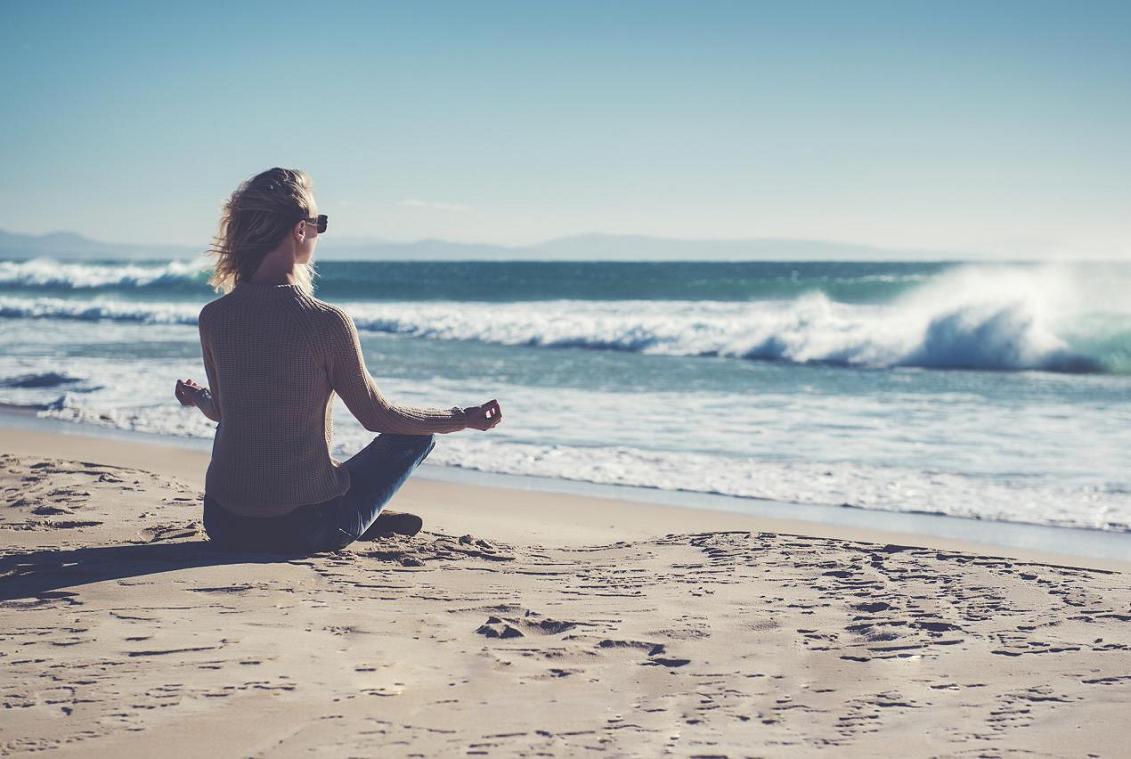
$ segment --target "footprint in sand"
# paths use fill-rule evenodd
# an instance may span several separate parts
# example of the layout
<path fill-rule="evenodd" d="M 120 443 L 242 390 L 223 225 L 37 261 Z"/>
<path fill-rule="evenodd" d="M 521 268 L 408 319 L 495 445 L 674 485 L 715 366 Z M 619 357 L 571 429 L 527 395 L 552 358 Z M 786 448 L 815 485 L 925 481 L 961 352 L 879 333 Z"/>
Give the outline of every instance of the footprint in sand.
<path fill-rule="evenodd" d="M 488 618 L 486 623 L 477 628 L 476 633 L 489 638 L 509 639 L 512 638 L 523 637 L 523 633 L 515 627 L 501 619 L 493 616 Z"/>
<path fill-rule="evenodd" d="M 47 505 L 42 505 L 33 509 L 32 513 L 43 516 L 50 516 L 74 514 L 73 510 L 62 507 Z"/>
<path fill-rule="evenodd" d="M 582 623 L 554 619 L 545 617 L 531 610 L 526 610 L 524 615 L 520 617 L 503 617 L 492 615 L 488 617 L 487 621 L 476 630 L 477 633 L 491 638 L 507 638 L 522 637 L 529 634 L 544 635 L 558 635 L 576 627 Z"/>

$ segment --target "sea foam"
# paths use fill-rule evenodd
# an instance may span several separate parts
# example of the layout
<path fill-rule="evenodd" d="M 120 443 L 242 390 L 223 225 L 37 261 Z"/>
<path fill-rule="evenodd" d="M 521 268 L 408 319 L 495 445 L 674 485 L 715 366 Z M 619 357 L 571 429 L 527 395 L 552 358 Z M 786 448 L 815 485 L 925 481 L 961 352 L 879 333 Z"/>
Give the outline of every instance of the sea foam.
<path fill-rule="evenodd" d="M 9 287 L 79 289 L 148 287 L 155 284 L 189 282 L 200 279 L 212 267 L 209 260 L 175 260 L 164 263 L 145 264 L 129 263 L 97 263 L 61 262 L 48 258 L 38 258 L 25 261 L 0 261 L 0 284 Z"/>
<path fill-rule="evenodd" d="M 890 302 L 878 304 L 839 304 L 818 289 L 790 299 L 746 301 L 638 300 L 561 300 L 490 303 L 461 301 L 353 302 L 339 303 L 353 316 L 360 331 L 438 340 L 465 340 L 537 348 L 576 348 L 684 356 L 703 356 L 877 368 L 906 367 L 1073 372 L 1131 371 L 1131 311 L 1123 303 L 1117 283 L 1083 285 L 1071 268 L 1051 266 L 1027 268 L 971 265 L 947 271 Z M 89 299 L 16 296 L 0 296 L 0 317 L 127 321 L 194 325 L 202 303 L 124 301 L 108 297 Z"/>

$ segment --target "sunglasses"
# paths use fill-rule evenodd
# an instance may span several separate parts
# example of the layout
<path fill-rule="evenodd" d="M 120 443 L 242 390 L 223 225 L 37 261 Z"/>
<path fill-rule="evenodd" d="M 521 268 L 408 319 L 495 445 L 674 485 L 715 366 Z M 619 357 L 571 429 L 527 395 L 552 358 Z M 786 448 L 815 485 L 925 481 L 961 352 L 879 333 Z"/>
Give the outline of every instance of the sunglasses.
<path fill-rule="evenodd" d="M 320 215 L 316 217 L 305 219 L 305 222 L 309 224 L 316 224 L 318 233 L 321 234 L 326 232 L 328 224 L 328 215 Z"/>

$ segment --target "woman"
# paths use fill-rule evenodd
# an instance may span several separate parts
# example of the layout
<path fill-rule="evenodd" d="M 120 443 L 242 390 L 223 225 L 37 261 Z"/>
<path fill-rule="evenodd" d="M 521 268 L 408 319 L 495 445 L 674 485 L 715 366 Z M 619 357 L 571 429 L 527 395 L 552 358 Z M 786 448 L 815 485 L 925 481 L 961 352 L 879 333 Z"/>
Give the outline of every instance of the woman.
<path fill-rule="evenodd" d="M 319 236 L 327 230 L 327 216 L 319 215 L 310 177 L 302 171 L 274 168 L 242 183 L 225 204 L 217 236 L 209 254 L 217 257 L 210 285 L 225 295 L 203 306 L 198 323 L 208 388 L 189 380 L 178 380 L 174 394 L 185 407 L 194 405 L 218 425 L 205 485 L 204 527 L 211 540 L 227 548 L 307 552 L 339 549 L 352 542 L 395 532 L 414 535 L 422 521 L 411 514 L 381 514 L 382 508 L 435 446 L 434 435 L 466 429 L 489 430 L 503 419 L 496 400 L 479 406 L 444 410 L 394 405 L 384 398 L 365 366 L 355 323 L 344 310 L 314 297 L 312 259 Z M 332 459 L 332 397 L 335 392 L 367 430 L 381 434 L 344 464 Z"/>

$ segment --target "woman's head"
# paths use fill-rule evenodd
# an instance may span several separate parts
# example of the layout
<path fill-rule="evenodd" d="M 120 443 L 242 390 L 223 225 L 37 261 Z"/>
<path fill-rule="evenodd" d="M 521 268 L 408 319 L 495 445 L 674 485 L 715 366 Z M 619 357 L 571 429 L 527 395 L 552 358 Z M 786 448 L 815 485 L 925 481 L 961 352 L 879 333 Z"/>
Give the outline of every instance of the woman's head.
<path fill-rule="evenodd" d="M 241 184 L 224 204 L 217 234 L 207 254 L 216 256 L 215 270 L 208 284 L 218 291 L 229 292 L 241 282 L 250 280 L 268 254 L 281 248 L 295 257 L 294 273 L 300 288 L 313 295 L 313 268 L 309 262 L 317 244 L 317 225 L 305 221 L 318 215 L 318 208 L 313 193 L 313 180 L 303 171 L 276 167 L 261 173 Z"/>

